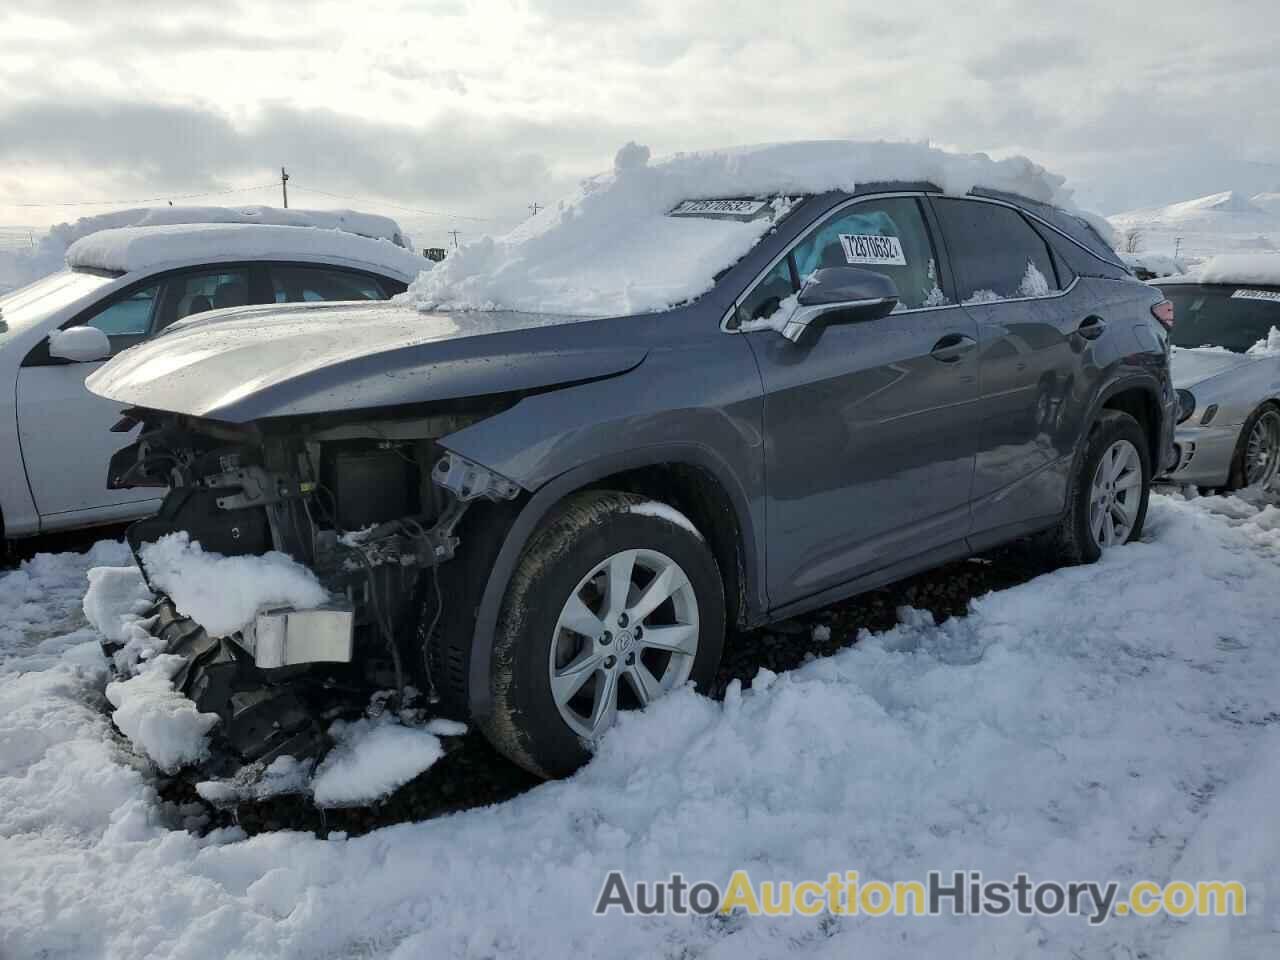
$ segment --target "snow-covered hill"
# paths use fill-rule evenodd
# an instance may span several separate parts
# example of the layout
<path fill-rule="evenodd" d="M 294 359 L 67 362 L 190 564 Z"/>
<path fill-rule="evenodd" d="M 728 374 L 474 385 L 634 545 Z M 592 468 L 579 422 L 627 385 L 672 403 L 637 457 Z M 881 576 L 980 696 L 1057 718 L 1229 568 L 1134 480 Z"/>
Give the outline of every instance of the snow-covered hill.
<path fill-rule="evenodd" d="M 1184 260 L 1196 261 L 1215 254 L 1233 252 L 1280 252 L 1280 193 L 1264 193 L 1249 197 L 1234 191 L 1227 191 L 1160 207 L 1140 209 L 1114 215 L 1108 218 L 1122 240 L 1133 230 L 1139 233 L 1139 252 L 1171 254 L 1177 249 Z"/>

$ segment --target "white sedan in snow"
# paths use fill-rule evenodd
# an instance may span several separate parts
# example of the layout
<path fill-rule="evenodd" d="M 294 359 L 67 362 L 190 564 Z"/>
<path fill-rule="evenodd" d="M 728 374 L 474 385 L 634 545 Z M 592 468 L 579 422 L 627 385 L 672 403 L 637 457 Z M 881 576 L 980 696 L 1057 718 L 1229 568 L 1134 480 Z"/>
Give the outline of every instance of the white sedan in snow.
<path fill-rule="evenodd" d="M 253 223 L 200 223 L 110 229 L 86 236 L 69 247 L 66 269 L 0 297 L 0 522 L 0 540 L 136 518 L 152 513 L 160 502 L 154 491 L 106 489 L 109 458 L 124 438 L 110 429 L 120 418 L 121 405 L 87 392 L 84 379 L 116 353 L 158 335 L 176 321 L 206 310 L 255 304 L 331 300 L 382 300 L 402 291 L 430 262 L 389 241 L 332 229 Z"/>

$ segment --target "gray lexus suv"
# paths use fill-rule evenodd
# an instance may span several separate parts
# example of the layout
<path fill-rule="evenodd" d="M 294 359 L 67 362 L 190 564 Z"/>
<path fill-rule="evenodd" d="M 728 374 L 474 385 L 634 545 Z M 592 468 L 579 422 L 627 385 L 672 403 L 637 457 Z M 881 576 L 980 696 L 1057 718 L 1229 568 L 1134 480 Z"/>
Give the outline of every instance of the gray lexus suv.
<path fill-rule="evenodd" d="M 223 767 L 322 752 L 324 723 L 345 701 L 356 711 L 377 687 L 431 691 L 439 712 L 476 722 L 501 752 L 539 776 L 561 776 L 580 766 L 619 710 L 640 708 L 681 684 L 708 685 L 733 632 L 790 617 L 1013 539 L 1040 534 L 1066 562 L 1087 562 L 1141 534 L 1151 478 L 1170 467 L 1176 402 L 1169 375 L 1168 304 L 1132 276 L 1084 218 L 1042 202 L 985 189 L 949 196 L 932 183 L 894 182 L 799 197 L 722 195 L 687 198 L 666 213 L 704 223 L 768 223 L 737 261 L 706 277 L 703 292 L 662 309 L 618 317 L 424 308 L 419 302 L 270 306 L 207 314 L 121 355 L 88 382 L 144 431 L 110 463 L 110 487 L 169 487 L 161 513 L 130 528 L 134 548 L 183 529 L 208 550 L 230 555 L 283 551 L 315 571 L 332 600 L 318 610 L 267 610 L 235 636 L 213 637 L 161 597 L 153 628 L 188 664 L 173 683 L 221 721 L 214 732 Z"/>

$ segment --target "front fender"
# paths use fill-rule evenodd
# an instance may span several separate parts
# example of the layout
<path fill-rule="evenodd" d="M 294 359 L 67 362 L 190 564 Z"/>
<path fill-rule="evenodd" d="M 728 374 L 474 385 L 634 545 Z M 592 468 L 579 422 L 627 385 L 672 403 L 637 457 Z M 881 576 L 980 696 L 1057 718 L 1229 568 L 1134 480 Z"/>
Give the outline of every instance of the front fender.
<path fill-rule="evenodd" d="M 764 490 L 762 424 L 762 387 L 753 356 L 742 338 L 719 334 L 679 348 L 653 350 L 639 369 L 616 377 L 525 397 L 513 407 L 439 440 L 440 445 L 514 481 L 533 494 L 506 537 L 486 583 L 476 619 L 468 678 L 471 712 L 482 717 L 490 707 L 489 671 L 492 638 L 505 591 L 524 547 L 549 510 L 565 496 L 616 474 L 654 465 L 681 464 L 702 469 L 716 479 L 732 504 L 742 536 L 743 577 L 749 617 L 768 608 L 763 585 Z"/>

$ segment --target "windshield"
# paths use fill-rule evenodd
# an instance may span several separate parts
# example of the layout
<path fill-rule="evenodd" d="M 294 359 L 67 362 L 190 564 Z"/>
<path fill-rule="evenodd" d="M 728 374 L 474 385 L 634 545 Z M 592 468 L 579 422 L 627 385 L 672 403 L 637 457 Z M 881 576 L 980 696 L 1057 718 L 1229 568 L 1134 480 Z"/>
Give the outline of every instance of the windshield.
<path fill-rule="evenodd" d="M 1206 346 L 1220 347 L 1238 353 L 1245 353 L 1260 341 L 1267 340 L 1272 327 L 1280 327 L 1280 290 L 1242 287 L 1170 284 L 1163 288 L 1164 295 L 1173 303 L 1175 320 L 1171 340 L 1175 346 L 1190 348 Z"/>
<path fill-rule="evenodd" d="M 0 297 L 0 338 L 31 325 L 113 281 L 113 277 L 98 273 L 63 270 Z"/>

